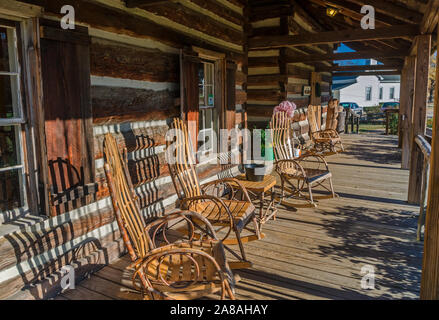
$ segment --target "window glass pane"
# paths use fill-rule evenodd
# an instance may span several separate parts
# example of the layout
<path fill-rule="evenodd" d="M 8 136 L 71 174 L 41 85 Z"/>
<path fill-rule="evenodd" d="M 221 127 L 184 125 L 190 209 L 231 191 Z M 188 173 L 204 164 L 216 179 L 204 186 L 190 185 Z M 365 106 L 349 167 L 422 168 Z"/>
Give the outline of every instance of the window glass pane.
<path fill-rule="evenodd" d="M 18 80 L 17 76 L 0 75 L 0 118 L 19 118 L 20 116 L 18 98 L 19 91 L 18 90 Z"/>
<path fill-rule="evenodd" d="M 19 160 L 18 154 L 19 146 L 20 141 L 16 138 L 20 136 L 19 133 L 19 126 L 0 126 L 0 168 L 4 168 L 14 166 L 21 164 Z"/>
<path fill-rule="evenodd" d="M 199 65 L 198 71 L 199 85 L 199 104 L 200 106 L 204 106 L 206 104 L 205 101 L 205 89 L 204 84 L 205 86 L 205 81 L 204 64 L 202 63 L 200 64 Z"/>
<path fill-rule="evenodd" d="M 394 96 L 395 88 L 390 88 L 390 99 L 394 99 Z"/>
<path fill-rule="evenodd" d="M 10 170 L 12 171 L 0 172 L 0 211 L 15 209 L 23 206 L 21 195 L 22 191 L 21 176 L 21 170 Z"/>
<path fill-rule="evenodd" d="M 372 88 L 370 87 L 366 87 L 366 101 L 370 101 L 372 96 Z"/>
<path fill-rule="evenodd" d="M 16 67 L 14 51 L 15 53 L 15 30 L 10 28 L 0 27 L 0 71 L 7 72 L 17 72 Z"/>
<path fill-rule="evenodd" d="M 211 86 L 207 86 L 205 89 L 207 97 L 207 106 L 212 107 L 213 107 L 215 103 L 214 96 L 214 88 Z"/>

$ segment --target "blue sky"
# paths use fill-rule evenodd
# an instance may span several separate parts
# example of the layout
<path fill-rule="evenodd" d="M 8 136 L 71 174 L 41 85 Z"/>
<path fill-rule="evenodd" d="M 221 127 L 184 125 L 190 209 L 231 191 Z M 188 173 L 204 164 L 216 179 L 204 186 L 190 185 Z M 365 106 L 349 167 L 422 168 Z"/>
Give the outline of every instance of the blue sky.
<path fill-rule="evenodd" d="M 369 61 L 369 59 L 359 59 L 355 60 L 349 60 L 337 61 L 333 61 L 337 64 L 342 65 L 366 65 L 370 64 Z M 339 53 L 350 52 L 354 52 L 356 51 L 352 49 L 342 43 L 340 47 L 334 52 Z"/>

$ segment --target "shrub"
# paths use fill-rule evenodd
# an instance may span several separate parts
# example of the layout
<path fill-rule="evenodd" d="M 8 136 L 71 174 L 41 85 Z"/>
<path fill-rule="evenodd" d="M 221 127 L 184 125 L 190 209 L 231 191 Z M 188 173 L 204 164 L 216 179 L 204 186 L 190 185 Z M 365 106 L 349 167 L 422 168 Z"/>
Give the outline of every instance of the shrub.
<path fill-rule="evenodd" d="M 389 130 L 391 135 L 396 135 L 398 134 L 398 130 L 399 116 L 398 114 L 392 114 L 390 118 L 389 125 Z"/>

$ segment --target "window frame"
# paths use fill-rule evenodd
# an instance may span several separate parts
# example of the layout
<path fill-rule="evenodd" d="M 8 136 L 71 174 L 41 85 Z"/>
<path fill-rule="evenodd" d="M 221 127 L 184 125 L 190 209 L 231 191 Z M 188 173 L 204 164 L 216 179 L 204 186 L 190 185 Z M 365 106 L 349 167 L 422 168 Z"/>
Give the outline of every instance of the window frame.
<path fill-rule="evenodd" d="M 217 90 L 218 92 L 217 83 L 215 76 L 217 71 L 217 67 L 216 62 L 212 60 L 207 58 L 201 58 L 201 63 L 204 67 L 204 80 L 206 79 L 206 74 L 207 66 L 210 66 L 212 69 L 212 84 L 206 84 L 203 81 L 203 85 L 199 80 L 198 87 L 203 86 L 203 90 L 204 104 L 199 103 L 199 117 L 198 140 L 199 143 L 200 136 L 204 135 L 204 137 L 215 137 L 215 133 L 218 140 L 218 121 Z M 199 158 L 209 161 L 210 159 L 215 157 L 214 151 L 215 145 L 213 141 L 211 141 L 208 149 L 200 151 L 200 146 L 197 146 L 197 158 Z M 206 86 L 208 86 L 212 88 L 214 103 L 213 101 L 213 106 L 209 106 L 208 100 L 209 96 L 205 94 L 207 93 Z M 210 127 L 206 127 L 206 117 L 209 110 L 211 113 L 211 118 Z M 208 153 L 212 155 L 206 159 L 204 159 Z M 205 138 L 202 146 L 206 146 L 206 140 Z"/>
<path fill-rule="evenodd" d="M 395 98 L 395 87 L 390 87 L 389 94 L 389 99 L 394 100 Z"/>
<path fill-rule="evenodd" d="M 19 174 L 20 194 L 20 206 L 15 208 L 0 209 L 0 215 L 23 210 L 28 211 L 30 206 L 28 197 L 29 187 L 27 182 L 28 160 L 26 156 L 26 138 L 25 126 L 27 122 L 25 116 L 25 86 L 23 82 L 23 65 L 21 35 L 22 27 L 20 22 L 7 20 L 0 18 L 0 26 L 3 28 L 13 30 L 13 63 L 15 70 L 4 71 L 0 70 L 0 76 L 7 76 L 16 78 L 16 86 L 15 91 L 11 84 L 11 95 L 15 95 L 17 106 L 15 106 L 19 113 L 12 118 L 0 118 L 0 127 L 10 127 L 14 128 L 16 135 L 16 146 L 15 151 L 17 155 L 17 165 L 0 168 L 0 173 L 7 172 L 12 172 L 18 170 Z M 11 66 L 10 56 L 9 55 L 9 62 Z"/>
<path fill-rule="evenodd" d="M 365 90 L 366 90 L 365 102 L 366 101 L 372 101 L 372 86 L 366 86 Z M 370 91 L 368 94 L 368 89 L 370 89 Z"/>

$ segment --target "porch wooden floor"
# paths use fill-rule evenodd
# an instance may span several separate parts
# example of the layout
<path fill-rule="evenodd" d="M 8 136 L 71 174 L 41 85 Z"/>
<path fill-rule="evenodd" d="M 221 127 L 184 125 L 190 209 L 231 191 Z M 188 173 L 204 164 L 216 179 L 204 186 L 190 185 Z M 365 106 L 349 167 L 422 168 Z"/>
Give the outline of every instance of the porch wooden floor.
<path fill-rule="evenodd" d="M 343 136 L 343 140 L 347 149 L 346 153 L 329 158 L 336 190 L 341 198 L 337 200 L 321 200 L 317 209 L 302 208 L 295 211 L 282 206 L 277 221 L 271 221 L 264 227 L 265 239 L 245 245 L 247 252 L 254 265 L 252 269 L 235 272 L 242 278 L 236 289 L 238 299 L 418 299 L 422 264 L 422 244 L 415 242 L 418 207 L 406 205 L 408 172 L 400 169 L 396 138 L 376 134 Z M 130 285 L 131 272 L 124 269 L 130 261 L 126 256 L 110 266 L 106 267 L 78 285 L 76 289 L 60 295 L 57 299 L 138 299 L 139 295 L 125 291 Z M 376 275 L 375 290 L 361 290 L 362 268 L 367 265 L 374 266 Z"/>

